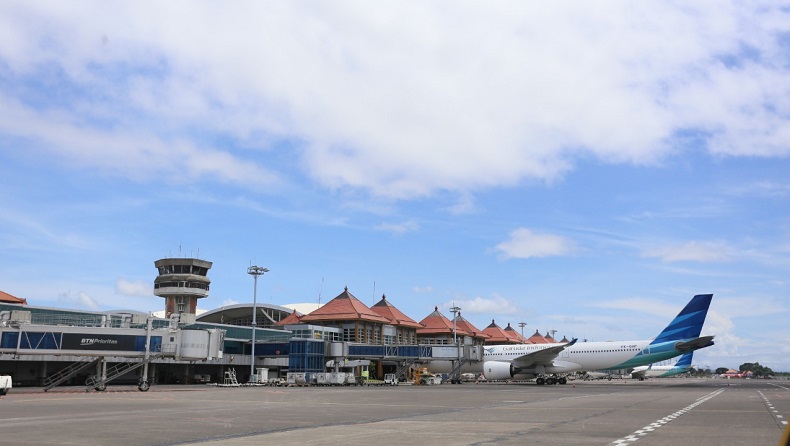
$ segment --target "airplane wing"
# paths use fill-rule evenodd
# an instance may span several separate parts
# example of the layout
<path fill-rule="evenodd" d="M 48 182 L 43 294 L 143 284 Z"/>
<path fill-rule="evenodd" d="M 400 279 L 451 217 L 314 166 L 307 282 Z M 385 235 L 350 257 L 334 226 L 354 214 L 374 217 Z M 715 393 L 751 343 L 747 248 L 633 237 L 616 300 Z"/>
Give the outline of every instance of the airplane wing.
<path fill-rule="evenodd" d="M 513 365 L 520 368 L 527 368 L 539 364 L 546 364 L 552 361 L 566 348 L 575 344 L 579 339 L 575 338 L 569 342 L 569 343 L 548 348 L 520 356 L 513 359 Z"/>
<path fill-rule="evenodd" d="M 675 348 L 679 351 L 684 352 L 691 351 L 703 348 L 710 346 L 714 344 L 713 340 L 714 336 L 702 336 L 704 337 L 699 337 L 691 341 L 676 343 Z"/>

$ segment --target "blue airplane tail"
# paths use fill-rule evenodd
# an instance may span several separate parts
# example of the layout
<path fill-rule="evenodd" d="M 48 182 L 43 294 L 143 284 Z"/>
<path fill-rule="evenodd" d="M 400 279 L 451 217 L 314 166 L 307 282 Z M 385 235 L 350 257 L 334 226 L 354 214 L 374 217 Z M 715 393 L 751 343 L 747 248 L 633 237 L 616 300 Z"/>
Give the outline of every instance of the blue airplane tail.
<path fill-rule="evenodd" d="M 694 296 L 690 302 L 686 305 L 676 317 L 651 343 L 651 345 L 665 342 L 674 341 L 686 340 L 699 337 L 712 299 L 713 294 L 703 294 Z"/>
<path fill-rule="evenodd" d="M 675 365 L 677 367 L 690 367 L 692 364 L 693 351 L 684 354 L 681 356 Z"/>

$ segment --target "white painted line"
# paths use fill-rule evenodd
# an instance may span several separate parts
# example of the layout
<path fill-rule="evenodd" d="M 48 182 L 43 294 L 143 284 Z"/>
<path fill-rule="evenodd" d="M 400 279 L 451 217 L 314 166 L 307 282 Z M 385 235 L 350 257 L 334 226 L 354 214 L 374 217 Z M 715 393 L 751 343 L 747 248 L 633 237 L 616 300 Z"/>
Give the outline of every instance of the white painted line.
<path fill-rule="evenodd" d="M 636 441 L 641 437 L 644 436 L 669 422 L 697 406 L 718 395 L 726 389 L 720 389 L 696 400 L 696 402 L 678 411 L 644 427 L 638 430 L 633 433 L 615 441 L 610 444 L 619 445 L 629 444 Z"/>

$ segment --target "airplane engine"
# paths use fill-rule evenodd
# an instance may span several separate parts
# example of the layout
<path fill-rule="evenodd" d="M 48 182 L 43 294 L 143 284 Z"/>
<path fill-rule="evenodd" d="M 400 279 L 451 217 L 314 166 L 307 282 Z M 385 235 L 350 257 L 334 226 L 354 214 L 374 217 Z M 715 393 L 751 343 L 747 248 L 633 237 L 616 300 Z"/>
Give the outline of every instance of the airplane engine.
<path fill-rule="evenodd" d="M 506 362 L 492 361 L 486 361 L 484 364 L 483 371 L 484 375 L 487 380 L 502 380 L 511 379 L 515 375 L 516 371 L 512 364 Z"/>

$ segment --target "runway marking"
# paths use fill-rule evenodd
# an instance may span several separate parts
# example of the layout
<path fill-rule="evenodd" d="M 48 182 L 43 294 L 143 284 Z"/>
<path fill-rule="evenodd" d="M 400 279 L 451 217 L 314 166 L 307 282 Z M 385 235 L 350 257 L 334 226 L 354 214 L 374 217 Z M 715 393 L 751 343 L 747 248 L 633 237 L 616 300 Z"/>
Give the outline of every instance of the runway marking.
<path fill-rule="evenodd" d="M 777 423 L 780 427 L 788 425 L 788 421 L 784 420 L 782 415 L 779 415 L 779 411 L 777 410 L 771 402 L 760 390 L 759 390 L 757 391 L 764 401 L 765 404 L 774 417 Z M 777 387 L 785 388 L 781 386 Z"/>
<path fill-rule="evenodd" d="M 677 418 L 701 404 L 724 392 L 725 389 L 720 389 L 698 399 L 693 403 L 686 407 L 677 411 L 642 428 L 629 435 L 610 443 L 616 445 L 626 445 L 634 442 L 645 436 L 651 432 Z"/>

